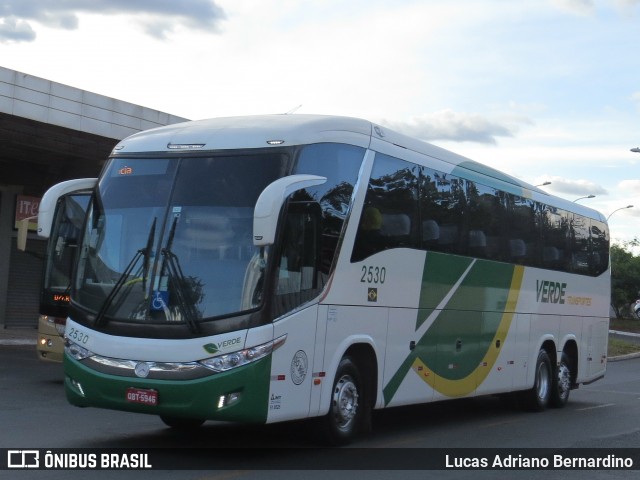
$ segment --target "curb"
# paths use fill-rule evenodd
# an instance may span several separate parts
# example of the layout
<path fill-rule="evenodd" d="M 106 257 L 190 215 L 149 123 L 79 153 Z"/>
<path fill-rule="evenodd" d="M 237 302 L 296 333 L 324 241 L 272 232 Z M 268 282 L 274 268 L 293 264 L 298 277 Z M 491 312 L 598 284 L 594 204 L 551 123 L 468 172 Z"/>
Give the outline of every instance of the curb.
<path fill-rule="evenodd" d="M 35 346 L 37 342 L 35 340 L 29 339 L 0 339 L 0 346 L 4 345 L 7 346 L 26 346 L 30 345 Z"/>
<path fill-rule="evenodd" d="M 614 362 L 633 359 L 640 358 L 640 352 L 636 352 L 628 354 L 612 357 L 608 357 L 607 362 Z M 623 337 L 630 337 L 636 339 L 640 338 L 640 333 L 635 333 L 613 330 L 609 330 L 609 335 L 615 335 Z"/>
<path fill-rule="evenodd" d="M 614 362 L 633 359 L 638 358 L 640 358 L 640 352 L 635 352 L 637 353 L 634 353 L 623 355 L 612 357 L 608 357 L 607 360 L 609 362 Z"/>
<path fill-rule="evenodd" d="M 37 328 L 33 327 L 20 327 L 8 328 L 5 326 L 4 328 L 0 327 L 0 345 L 11 346 L 20 346 L 31 345 L 35 346 L 37 344 L 38 334 Z"/>
<path fill-rule="evenodd" d="M 628 332 L 613 330 L 609 330 L 609 334 L 613 334 L 618 335 L 631 337 L 636 338 L 640 338 L 640 333 L 636 333 Z"/>

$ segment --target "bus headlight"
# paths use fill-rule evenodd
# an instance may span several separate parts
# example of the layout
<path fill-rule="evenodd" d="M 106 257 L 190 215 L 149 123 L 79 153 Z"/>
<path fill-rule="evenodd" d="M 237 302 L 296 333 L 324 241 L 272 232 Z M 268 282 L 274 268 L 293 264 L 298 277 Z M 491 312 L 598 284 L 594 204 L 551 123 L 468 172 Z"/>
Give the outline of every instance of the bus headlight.
<path fill-rule="evenodd" d="M 216 372 L 222 372 L 254 362 L 263 358 L 270 354 L 284 343 L 286 339 L 286 334 L 277 339 L 260 345 L 234 352 L 199 361 L 204 366 Z"/>
<path fill-rule="evenodd" d="M 90 357 L 94 355 L 92 352 L 81 346 L 73 342 L 66 338 L 65 341 L 65 353 L 77 360 L 82 360 L 86 358 Z"/>

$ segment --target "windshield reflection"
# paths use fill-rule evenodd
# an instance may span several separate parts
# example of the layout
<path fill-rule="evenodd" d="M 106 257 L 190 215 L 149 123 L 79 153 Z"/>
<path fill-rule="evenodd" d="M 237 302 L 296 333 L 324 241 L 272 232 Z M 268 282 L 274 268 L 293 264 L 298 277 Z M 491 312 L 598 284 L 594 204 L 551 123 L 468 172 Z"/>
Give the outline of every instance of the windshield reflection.
<path fill-rule="evenodd" d="M 186 323 L 195 334 L 202 320 L 258 308 L 262 301 L 263 276 L 268 250 L 255 248 L 252 240 L 253 208 L 260 193 L 266 186 L 285 172 L 287 156 L 269 152 L 268 154 L 221 157 L 170 159 L 113 159 L 102 178 L 97 193 L 90 205 L 73 295 L 74 302 L 97 315 L 100 324 L 114 320 L 141 323 Z"/>

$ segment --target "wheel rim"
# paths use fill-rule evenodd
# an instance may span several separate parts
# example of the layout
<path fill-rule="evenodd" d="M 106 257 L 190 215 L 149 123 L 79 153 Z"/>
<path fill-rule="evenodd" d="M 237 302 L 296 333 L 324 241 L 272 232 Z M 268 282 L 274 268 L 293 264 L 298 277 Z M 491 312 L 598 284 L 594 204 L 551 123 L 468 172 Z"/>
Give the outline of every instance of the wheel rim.
<path fill-rule="evenodd" d="M 349 430 L 353 423 L 357 413 L 358 403 L 358 394 L 357 387 L 351 376 L 345 375 L 339 379 L 335 387 L 333 395 L 333 404 L 334 416 L 336 420 L 336 426 L 341 430 Z"/>
<path fill-rule="evenodd" d="M 548 395 L 549 389 L 550 377 L 548 369 L 544 363 L 540 363 L 538 367 L 537 374 L 537 394 L 540 401 L 545 401 Z"/>
<path fill-rule="evenodd" d="M 566 397 L 570 389 L 570 370 L 566 364 L 561 363 L 558 369 L 558 377 L 557 379 L 559 396 L 562 398 Z"/>

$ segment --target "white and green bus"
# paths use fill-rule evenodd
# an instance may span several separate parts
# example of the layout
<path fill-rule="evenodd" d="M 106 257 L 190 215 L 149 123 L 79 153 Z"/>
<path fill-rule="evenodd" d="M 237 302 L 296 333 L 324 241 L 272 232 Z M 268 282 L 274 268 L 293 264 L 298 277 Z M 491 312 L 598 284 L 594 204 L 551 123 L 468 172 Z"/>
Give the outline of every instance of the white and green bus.
<path fill-rule="evenodd" d="M 552 196 L 531 185 L 463 157 L 360 119 L 308 115 L 276 115 L 216 119 L 184 123 L 135 134 L 116 145 L 97 183 L 88 207 L 75 269 L 66 332 L 65 389 L 71 404 L 158 415 L 169 427 L 197 427 L 207 420 L 266 423 L 316 417 L 331 443 L 345 443 L 370 428 L 373 409 L 491 394 L 516 394 L 533 410 L 564 406 L 571 390 L 605 375 L 610 291 L 608 230 L 605 217 L 594 210 Z"/>

